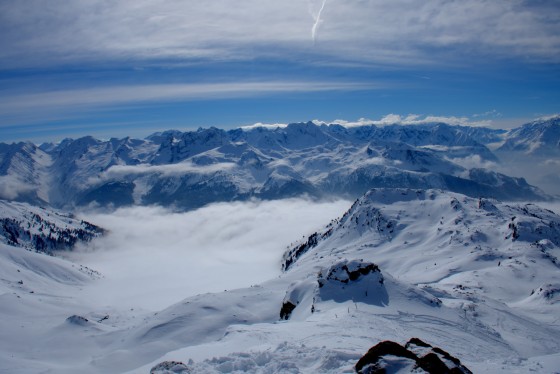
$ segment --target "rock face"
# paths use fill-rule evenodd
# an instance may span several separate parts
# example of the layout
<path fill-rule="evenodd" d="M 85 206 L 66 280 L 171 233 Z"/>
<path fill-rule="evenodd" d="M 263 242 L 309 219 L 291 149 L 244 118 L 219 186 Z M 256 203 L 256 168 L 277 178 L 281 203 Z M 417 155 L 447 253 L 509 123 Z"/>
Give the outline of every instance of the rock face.
<path fill-rule="evenodd" d="M 66 319 L 66 322 L 72 325 L 82 326 L 86 326 L 89 324 L 89 320 L 86 318 L 82 316 L 76 315 L 72 315 Z"/>
<path fill-rule="evenodd" d="M 280 311 L 280 319 L 283 320 L 288 320 L 291 314 L 296 307 L 296 305 L 291 302 L 292 301 L 287 300 L 285 302 L 284 300 L 282 307 Z"/>
<path fill-rule="evenodd" d="M 366 263 L 358 261 L 353 261 L 349 262 L 345 261 L 330 268 L 325 277 L 321 275 L 318 281 L 321 288 L 329 281 L 336 281 L 342 283 L 347 284 L 351 281 L 357 281 L 361 276 L 365 276 L 371 273 L 379 273 L 379 283 L 383 285 L 383 278 L 377 265 L 372 263 Z"/>
<path fill-rule="evenodd" d="M 303 317 L 309 313 L 314 313 L 317 305 L 325 301 L 333 301 L 337 303 L 341 303 L 349 300 L 381 306 L 387 305 L 389 297 L 384 284 L 384 278 L 377 264 L 360 260 L 340 260 L 331 266 L 318 272 L 317 276 L 294 283 L 286 292 L 280 312 L 280 320 L 287 320 L 291 318 L 293 313 L 297 310 L 298 317 Z"/>
<path fill-rule="evenodd" d="M 408 341 L 404 347 L 397 343 L 392 341 L 384 341 L 379 343 L 370 349 L 358 362 L 355 367 L 357 373 L 369 374 L 382 373 L 416 373 L 424 371 L 428 373 L 446 374 L 463 373 L 471 373 L 470 370 L 461 364 L 460 360 L 441 349 L 430 345 L 417 338 L 413 338 Z"/>

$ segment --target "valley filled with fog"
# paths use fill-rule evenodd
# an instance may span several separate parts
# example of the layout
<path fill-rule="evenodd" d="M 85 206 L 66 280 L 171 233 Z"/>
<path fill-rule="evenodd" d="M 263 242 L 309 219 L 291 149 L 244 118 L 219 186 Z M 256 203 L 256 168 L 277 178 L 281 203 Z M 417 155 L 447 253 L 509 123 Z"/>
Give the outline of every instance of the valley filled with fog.
<path fill-rule="evenodd" d="M 276 201 L 258 201 L 215 204 L 185 213 L 175 213 L 162 208 L 152 207 L 123 208 L 111 213 L 100 213 L 80 214 L 80 217 L 110 230 L 105 236 L 78 247 L 72 252 L 62 255 L 73 261 L 98 270 L 104 277 L 81 291 L 85 298 L 94 304 L 152 311 L 158 311 L 187 297 L 205 293 L 236 289 L 258 284 L 281 274 L 280 260 L 283 253 L 294 241 L 322 228 L 331 220 L 337 218 L 352 204 L 344 200 L 324 202 L 313 202 L 302 198 Z"/>

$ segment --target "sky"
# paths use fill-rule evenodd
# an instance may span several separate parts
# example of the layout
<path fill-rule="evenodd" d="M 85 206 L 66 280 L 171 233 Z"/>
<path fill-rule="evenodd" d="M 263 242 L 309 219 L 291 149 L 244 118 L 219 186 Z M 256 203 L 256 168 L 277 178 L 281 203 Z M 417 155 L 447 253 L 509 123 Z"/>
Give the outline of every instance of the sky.
<path fill-rule="evenodd" d="M 560 0 L 283 0 L 205 0 L 86 0 L 82 1 L 0 0 L 0 141 L 50 141 L 87 135 L 102 137 L 145 136 L 153 132 L 172 128 L 186 130 L 212 126 L 229 128 L 258 123 L 288 123 L 318 119 L 324 121 L 369 119 L 378 120 L 389 116 L 430 116 L 462 118 L 463 122 L 506 128 L 516 127 L 535 118 L 559 113 L 560 97 Z"/>

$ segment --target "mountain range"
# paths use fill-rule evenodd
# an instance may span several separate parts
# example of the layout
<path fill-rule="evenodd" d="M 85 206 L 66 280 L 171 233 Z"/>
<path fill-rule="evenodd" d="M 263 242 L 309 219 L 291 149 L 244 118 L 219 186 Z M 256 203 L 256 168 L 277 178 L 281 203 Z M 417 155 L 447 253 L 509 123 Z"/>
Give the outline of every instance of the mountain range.
<path fill-rule="evenodd" d="M 88 137 L 37 146 L 31 143 L 0 144 L 0 198 L 69 209 L 80 206 L 118 207 L 132 205 L 160 205 L 182 210 L 193 209 L 213 202 L 246 200 L 251 198 L 274 199 L 306 195 L 315 198 L 339 196 L 355 199 L 372 187 L 438 188 L 462 193 L 474 197 L 490 197 L 505 200 L 544 200 L 549 196 L 520 177 L 511 177 L 492 168 L 500 163 L 500 155 L 515 152 L 526 158 L 544 154 L 555 157 L 559 154 L 560 122 L 557 117 L 544 121 L 537 121 L 508 132 L 480 127 L 455 126 L 439 123 L 416 125 L 363 126 L 347 127 L 340 125 L 311 122 L 272 127 L 256 126 L 225 131 L 215 128 L 184 132 L 174 130 L 153 134 L 145 139 L 111 139 L 106 141 Z M 487 146 L 499 140 L 503 144 L 493 152 Z"/>

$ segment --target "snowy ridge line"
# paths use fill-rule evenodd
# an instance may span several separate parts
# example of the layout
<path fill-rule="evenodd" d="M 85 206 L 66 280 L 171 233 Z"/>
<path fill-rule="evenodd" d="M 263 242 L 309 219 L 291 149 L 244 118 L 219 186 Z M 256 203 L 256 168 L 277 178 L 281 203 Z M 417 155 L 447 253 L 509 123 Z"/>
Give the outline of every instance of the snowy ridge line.
<path fill-rule="evenodd" d="M 316 247 L 321 241 L 330 237 L 335 230 L 340 230 L 351 224 L 365 226 L 373 229 L 379 234 L 390 240 L 393 232 L 398 223 L 394 220 L 388 218 L 384 216 L 380 209 L 374 207 L 358 214 L 355 214 L 365 202 L 373 198 L 377 190 L 382 191 L 390 191 L 387 189 L 372 189 L 362 197 L 354 201 L 350 208 L 338 219 L 331 221 L 322 232 L 316 232 L 312 234 L 300 244 L 296 244 L 295 246 L 284 253 L 282 259 L 282 270 L 286 271 L 302 256 L 310 250 Z M 406 189 L 397 189 L 396 194 L 403 196 L 411 196 L 413 200 L 415 195 L 408 192 L 414 192 L 417 198 L 426 192 L 422 190 L 418 190 L 414 191 Z"/>
<path fill-rule="evenodd" d="M 533 204 L 514 205 L 501 203 L 496 200 L 483 198 L 474 199 L 441 190 L 388 189 L 381 188 L 368 191 L 363 197 L 356 200 L 351 207 L 341 218 L 334 220 L 326 226 L 323 231 L 314 233 L 300 243 L 295 245 L 284 253 L 282 261 L 282 268 L 285 272 L 292 267 L 298 259 L 312 249 L 317 247 L 322 241 L 327 240 L 335 233 L 350 227 L 357 229 L 362 233 L 367 230 L 370 237 L 374 235 L 376 241 L 391 242 L 394 232 L 404 229 L 399 221 L 400 214 L 393 216 L 385 216 L 382 207 L 386 205 L 403 202 L 436 200 L 439 196 L 449 196 L 449 208 L 459 213 L 453 222 L 471 232 L 470 224 L 474 220 L 465 218 L 465 201 L 473 208 L 484 211 L 484 215 L 498 218 L 502 221 L 503 237 L 514 242 L 520 240 L 532 246 L 543 248 L 542 240 L 549 241 L 556 246 L 560 245 L 560 224 L 555 213 L 550 210 L 541 208 Z M 455 229 L 450 231 L 451 235 L 450 240 L 465 235 Z M 476 228 L 470 238 L 476 238 L 478 234 L 483 235 L 480 228 Z M 554 256 L 547 254 L 553 262 L 557 262 Z M 433 226 L 436 221 L 427 224 Z M 443 230 L 438 227 L 438 233 Z"/>

